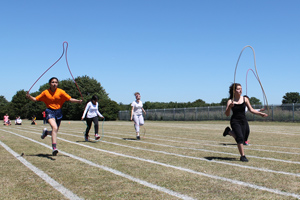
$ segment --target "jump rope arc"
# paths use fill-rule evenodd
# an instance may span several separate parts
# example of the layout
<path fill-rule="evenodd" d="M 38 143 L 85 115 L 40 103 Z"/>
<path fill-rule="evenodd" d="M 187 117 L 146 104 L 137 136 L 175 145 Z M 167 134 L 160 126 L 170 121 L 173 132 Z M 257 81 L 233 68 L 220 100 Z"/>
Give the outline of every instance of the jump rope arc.
<path fill-rule="evenodd" d="M 77 86 L 77 88 L 81 96 L 81 97 L 83 101 L 83 97 L 81 92 L 75 80 L 71 71 L 68 63 L 67 56 L 68 43 L 65 40 L 63 43 L 63 50 L 62 54 L 57 61 L 48 68 L 34 83 L 30 88 L 27 93 L 28 95 L 30 91 L 33 87 L 40 79 L 42 77 L 59 61 L 60 61 L 64 54 L 65 54 L 66 62 L 68 69 L 76 86 Z M 66 43 L 66 47 L 65 49 L 65 45 Z"/>
<path fill-rule="evenodd" d="M 241 51 L 236 64 L 234 75 L 234 85 L 235 83 L 236 77 L 236 73 L 239 61 L 244 50 L 249 47 L 252 50 L 254 59 L 254 64 L 256 75 L 256 77 L 261 87 L 266 104 L 265 106 L 267 107 L 268 115 L 269 113 L 269 108 L 267 98 L 265 93 L 261 82 L 257 71 L 256 63 L 256 59 L 255 52 L 252 46 L 248 45 L 244 47 Z M 234 100 L 234 89 L 233 92 L 233 99 L 231 100 Z M 235 89 L 235 84 L 234 87 Z"/>
<path fill-rule="evenodd" d="M 246 77 L 246 95 L 248 95 L 247 90 L 247 84 L 248 72 L 251 71 L 253 72 L 253 74 L 257 80 L 258 80 L 258 79 L 254 71 L 250 68 L 247 70 Z M 266 102 L 264 92 L 263 95 L 264 105 L 266 105 Z"/>
<path fill-rule="evenodd" d="M 42 77 L 57 63 L 60 61 L 64 54 L 65 54 L 66 62 L 67 66 L 71 76 L 72 76 L 72 78 L 80 94 L 83 101 L 83 97 L 78 85 L 75 80 L 73 75 L 71 71 L 68 63 L 67 56 L 68 42 L 64 41 L 62 45 L 63 45 L 63 51 L 61 55 L 58 60 L 53 63 L 55 64 L 53 64 L 43 73 L 42 74 L 34 83 L 30 88 L 27 93 L 28 95 L 29 93 L 34 86 L 40 79 Z M 104 134 L 104 130 L 103 126 L 104 124 L 105 118 L 103 118 L 102 127 L 102 135 L 100 139 L 100 140 L 102 139 Z M 66 48 L 65 46 L 66 43 Z M 87 124 L 86 125 L 87 127 Z"/>

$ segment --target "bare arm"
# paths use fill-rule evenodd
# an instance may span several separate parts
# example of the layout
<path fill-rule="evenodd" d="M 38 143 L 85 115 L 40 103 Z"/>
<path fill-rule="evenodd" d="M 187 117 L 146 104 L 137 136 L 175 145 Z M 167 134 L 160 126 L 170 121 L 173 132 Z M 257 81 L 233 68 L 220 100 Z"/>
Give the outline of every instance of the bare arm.
<path fill-rule="evenodd" d="M 36 98 L 27 93 L 26 96 L 29 100 L 36 102 L 37 101 Z"/>
<path fill-rule="evenodd" d="M 230 115 L 231 109 L 234 105 L 232 100 L 230 98 L 227 103 L 226 112 L 225 110 L 225 115 L 228 116 Z"/>
<path fill-rule="evenodd" d="M 252 108 L 254 107 L 252 107 L 248 98 L 245 98 L 245 101 L 246 105 L 251 113 L 259 115 L 263 117 L 267 117 L 268 115 L 265 113 L 259 111 L 255 109 Z"/>
<path fill-rule="evenodd" d="M 83 100 L 78 100 L 78 99 L 71 98 L 69 101 L 73 103 L 80 103 L 81 105 L 82 101 Z"/>
<path fill-rule="evenodd" d="M 131 114 L 130 120 L 132 121 L 133 114 L 134 108 L 132 105 Z"/>

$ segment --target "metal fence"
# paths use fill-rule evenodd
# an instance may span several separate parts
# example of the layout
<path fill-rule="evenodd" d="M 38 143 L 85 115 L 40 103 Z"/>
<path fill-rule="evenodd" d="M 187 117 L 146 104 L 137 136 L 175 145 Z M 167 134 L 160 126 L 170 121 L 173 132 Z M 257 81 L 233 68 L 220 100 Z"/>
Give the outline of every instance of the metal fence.
<path fill-rule="evenodd" d="M 144 116 L 146 120 L 165 121 L 196 121 L 219 120 L 230 120 L 230 115 L 228 118 L 224 113 L 227 106 L 216 106 L 212 107 L 204 107 L 184 108 L 162 109 L 146 109 L 146 115 Z M 270 115 L 264 118 L 249 112 L 246 113 L 247 119 L 250 121 L 270 121 L 293 122 L 300 122 L 300 104 L 284 104 L 280 105 L 270 105 L 268 110 L 264 111 Z M 130 120 L 130 111 L 119 111 L 118 118 L 119 116 L 119 120 Z M 258 106 L 254 105 L 253 108 L 255 109 L 259 109 L 263 106 L 259 105 Z"/>

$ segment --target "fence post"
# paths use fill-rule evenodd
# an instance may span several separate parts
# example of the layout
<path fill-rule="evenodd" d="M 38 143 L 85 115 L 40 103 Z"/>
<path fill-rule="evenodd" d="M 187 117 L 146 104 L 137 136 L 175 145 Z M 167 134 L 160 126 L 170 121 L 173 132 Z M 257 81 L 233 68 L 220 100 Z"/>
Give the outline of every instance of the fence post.
<path fill-rule="evenodd" d="M 208 119 L 206 120 L 209 120 L 210 116 L 209 107 L 208 105 Z"/>
<path fill-rule="evenodd" d="M 294 121 L 294 102 L 292 107 L 293 109 L 293 123 Z"/>
<path fill-rule="evenodd" d="M 274 121 L 274 108 L 272 103 L 272 121 Z"/>
<path fill-rule="evenodd" d="M 173 122 L 175 119 L 175 108 L 173 108 Z"/>

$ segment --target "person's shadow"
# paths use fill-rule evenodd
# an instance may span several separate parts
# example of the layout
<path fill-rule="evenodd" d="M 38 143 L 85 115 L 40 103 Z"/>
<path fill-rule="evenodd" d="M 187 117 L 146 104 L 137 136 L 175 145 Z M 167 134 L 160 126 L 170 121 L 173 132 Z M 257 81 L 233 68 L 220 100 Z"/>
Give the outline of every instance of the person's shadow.
<path fill-rule="evenodd" d="M 86 142 L 91 143 L 97 143 L 99 141 L 90 141 L 92 140 L 87 141 L 83 140 L 84 141 L 77 141 L 75 142 L 82 143 L 88 143 Z"/>
<path fill-rule="evenodd" d="M 229 145 L 227 146 L 234 145 L 238 145 L 235 143 L 220 143 L 220 145 L 226 146 Z"/>
<path fill-rule="evenodd" d="M 237 161 L 237 159 L 236 158 L 224 157 L 215 157 L 211 156 L 213 157 L 203 157 L 206 159 L 211 161 L 214 160 L 218 160 L 233 161 Z"/>
<path fill-rule="evenodd" d="M 29 156 L 33 156 L 45 158 L 52 160 L 56 160 L 54 157 L 60 156 L 64 156 L 69 157 L 65 155 L 60 155 L 54 156 L 51 154 L 31 154 L 27 155 L 23 153 L 19 156 L 24 157 Z"/>
<path fill-rule="evenodd" d="M 124 140 L 138 140 L 135 138 L 121 138 Z"/>

